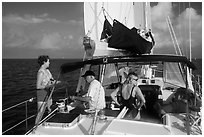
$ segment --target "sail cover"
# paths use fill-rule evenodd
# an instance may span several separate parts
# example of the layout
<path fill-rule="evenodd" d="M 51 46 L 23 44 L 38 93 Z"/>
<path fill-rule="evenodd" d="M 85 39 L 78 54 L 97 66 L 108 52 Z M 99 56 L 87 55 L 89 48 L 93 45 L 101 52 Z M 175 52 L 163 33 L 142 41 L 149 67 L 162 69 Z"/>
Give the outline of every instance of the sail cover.
<path fill-rule="evenodd" d="M 147 32 L 151 27 L 150 4 L 147 2 L 88 2 L 84 4 L 84 19 L 85 31 L 85 35 L 95 42 L 95 49 L 101 49 L 105 50 L 114 49 L 120 49 L 132 51 L 137 54 L 143 54 L 151 52 L 152 45 L 154 45 L 154 40 L 147 41 L 138 35 L 136 34 L 137 30 L 144 30 Z M 100 44 L 105 41 L 103 40 L 106 39 L 105 42 L 108 42 L 108 46 L 103 46 L 106 44 Z M 150 33 L 144 33 L 150 36 L 152 36 Z M 95 52 L 93 56 L 98 56 Z M 110 38 L 113 39 L 109 42 Z M 116 21 L 112 21 L 115 19 Z"/>
<path fill-rule="evenodd" d="M 112 35 L 112 27 L 108 20 L 106 19 L 105 18 L 103 29 L 100 40 L 107 39 L 107 43 L 109 41 L 109 37 L 110 39 Z"/>
<path fill-rule="evenodd" d="M 142 54 L 151 53 L 151 50 L 153 46 L 154 42 L 153 38 L 151 34 L 151 32 L 149 32 L 146 34 L 144 34 L 148 36 L 146 37 L 151 37 L 151 39 L 152 40 L 148 41 L 145 39 L 138 33 L 140 30 L 134 27 L 131 29 L 128 28 L 118 21 L 116 20 L 114 20 L 112 34 L 111 38 L 109 41 L 108 47 L 119 49 L 122 49 L 130 51 L 136 54 Z"/>
<path fill-rule="evenodd" d="M 91 39 L 95 41 L 100 40 L 101 36 L 101 32 L 103 31 L 103 24 L 105 19 L 107 19 L 113 26 L 113 19 L 115 19 L 126 25 L 129 28 L 131 28 L 135 26 L 134 19 L 134 9 L 133 2 L 85 2 L 84 5 L 84 19 L 85 35 L 86 35 L 92 38 Z M 106 17 L 106 18 L 104 17 L 105 15 Z"/>

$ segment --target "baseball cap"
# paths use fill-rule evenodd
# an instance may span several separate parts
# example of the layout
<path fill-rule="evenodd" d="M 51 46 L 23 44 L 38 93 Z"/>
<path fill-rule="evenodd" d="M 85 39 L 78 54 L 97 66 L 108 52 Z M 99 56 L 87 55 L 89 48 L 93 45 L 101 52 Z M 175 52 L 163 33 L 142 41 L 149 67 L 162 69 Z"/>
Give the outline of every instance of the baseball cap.
<path fill-rule="evenodd" d="M 93 71 L 89 70 L 87 71 L 86 71 L 84 75 L 80 76 L 82 77 L 91 76 L 95 76 L 95 73 Z"/>

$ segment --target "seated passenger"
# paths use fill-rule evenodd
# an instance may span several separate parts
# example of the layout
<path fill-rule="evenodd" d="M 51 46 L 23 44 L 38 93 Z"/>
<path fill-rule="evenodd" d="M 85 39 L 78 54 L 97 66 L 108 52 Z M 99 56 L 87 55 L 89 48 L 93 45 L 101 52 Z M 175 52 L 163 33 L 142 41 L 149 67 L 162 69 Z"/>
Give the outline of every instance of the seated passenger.
<path fill-rule="evenodd" d="M 127 76 L 129 72 L 130 68 L 128 67 L 123 67 L 119 69 L 120 82 L 123 83 L 124 83 L 127 78 Z"/>
<path fill-rule="evenodd" d="M 80 107 L 85 109 L 88 108 L 91 110 L 100 110 L 104 108 L 105 108 L 105 93 L 103 87 L 99 81 L 95 79 L 95 75 L 94 72 L 89 70 L 90 71 L 86 71 L 86 73 L 81 77 L 84 77 L 87 82 L 91 84 L 89 84 L 88 92 L 87 94 L 82 96 L 83 97 L 76 96 L 72 96 L 71 98 L 72 100 L 76 100 L 75 103 L 72 104 L 73 107 Z M 84 106 L 84 103 L 80 103 L 82 102 L 87 102 L 86 105 L 88 102 L 88 106 Z"/>
<path fill-rule="evenodd" d="M 166 113 L 184 113 L 186 112 L 186 108 L 187 102 L 188 100 L 189 106 L 189 107 L 193 105 L 193 101 L 195 98 L 193 94 L 193 90 L 192 92 L 189 88 L 186 92 L 186 89 L 184 88 L 178 88 L 173 94 L 169 96 L 169 98 L 165 101 L 164 101 L 162 105 L 158 103 L 156 103 L 154 107 L 157 111 L 158 109 L 158 115 L 160 116 L 165 114 Z M 200 102 L 197 98 L 197 106 L 200 107 L 201 107 L 201 100 Z"/>
<path fill-rule="evenodd" d="M 121 109 L 125 106 L 129 109 L 127 113 L 127 118 L 131 118 L 132 119 L 136 118 L 137 115 L 140 114 L 139 112 L 141 108 L 145 103 L 145 99 L 140 89 L 137 85 L 137 82 L 138 78 L 136 73 L 132 72 L 129 72 L 127 80 L 122 84 L 123 85 L 118 87 L 111 93 L 111 97 Z M 121 104 L 118 102 L 117 97 L 117 93 L 120 92 L 121 92 Z M 137 107 L 136 102 L 138 99 L 140 102 L 140 103 Z"/>

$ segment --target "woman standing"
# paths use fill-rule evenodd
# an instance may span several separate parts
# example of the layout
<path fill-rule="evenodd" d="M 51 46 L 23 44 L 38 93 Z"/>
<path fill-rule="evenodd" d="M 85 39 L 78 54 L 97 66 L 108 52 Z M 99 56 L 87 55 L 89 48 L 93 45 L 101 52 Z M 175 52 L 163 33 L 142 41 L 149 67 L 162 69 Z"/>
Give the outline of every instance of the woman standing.
<path fill-rule="evenodd" d="M 48 100 L 46 105 L 46 96 L 49 96 L 50 88 L 54 86 L 54 84 L 56 84 L 60 82 L 58 81 L 56 82 L 53 78 L 51 73 L 50 72 L 48 68 L 49 68 L 50 63 L 49 56 L 45 55 L 42 55 L 38 57 L 38 64 L 40 65 L 40 69 L 38 70 L 37 77 L 37 81 L 36 85 L 37 91 L 37 100 L 38 110 L 38 114 L 36 118 L 36 125 L 39 121 L 42 114 L 43 115 L 44 112 L 43 111 L 44 107 L 47 107 L 49 112 L 51 111 L 50 107 L 52 104 L 52 99 Z"/>

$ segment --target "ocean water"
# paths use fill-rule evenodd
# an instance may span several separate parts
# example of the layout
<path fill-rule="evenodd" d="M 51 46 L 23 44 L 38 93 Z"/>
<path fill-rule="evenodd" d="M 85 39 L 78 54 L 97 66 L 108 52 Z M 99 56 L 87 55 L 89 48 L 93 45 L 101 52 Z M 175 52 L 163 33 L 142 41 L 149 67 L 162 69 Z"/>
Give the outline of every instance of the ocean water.
<path fill-rule="evenodd" d="M 37 63 L 37 59 L 3 59 L 2 62 L 2 111 L 14 105 L 27 100 L 31 98 L 36 97 L 36 86 L 37 72 L 39 68 L 39 66 Z M 26 118 L 26 113 L 25 109 L 26 105 L 24 104 L 17 107 L 8 111 L 2 112 L 2 131 L 4 131 L 14 125 Z M 57 79 L 58 76 L 60 72 L 60 66 L 65 63 L 75 61 L 79 61 L 79 59 L 51 59 L 50 62 L 50 68 L 49 68 L 54 78 Z M 69 73 L 63 77 L 59 76 L 59 80 L 64 80 L 66 76 L 66 78 L 68 85 L 67 87 L 70 91 L 76 88 L 80 70 L 77 70 L 70 73 Z M 20 125 L 12 130 L 11 132 L 7 132 L 6 134 L 13 134 L 11 135 L 18 134 L 24 134 L 26 131 L 26 124 L 25 122 Z M 37 110 L 37 106 L 36 99 L 32 102 L 27 104 L 28 115 L 27 113 L 28 117 L 33 115 L 36 114 Z M 56 99 L 61 98 L 65 97 L 66 92 L 64 88 L 53 93 L 53 100 L 58 100 Z M 28 129 L 31 128 L 34 124 L 34 119 L 32 119 L 28 121 Z"/>
<path fill-rule="evenodd" d="M 37 63 L 37 59 L 3 59 L 2 62 L 2 108 L 3 110 L 16 104 L 22 102 L 31 98 L 36 97 L 36 83 L 37 73 L 39 66 Z M 2 112 L 2 132 L 14 125 L 26 118 L 25 104 L 13 109 L 8 111 Z M 80 61 L 76 59 L 51 59 L 50 70 L 52 74 L 55 79 L 58 77 L 60 70 L 61 65 L 68 62 Z M 60 81 L 66 79 L 68 83 L 68 92 L 72 91 L 76 88 L 80 70 L 76 70 L 64 76 L 65 77 L 60 77 Z M 24 134 L 26 131 L 26 124 L 22 122 L 22 124 L 15 128 L 11 132 L 7 132 L 6 134 L 17 135 Z M 28 113 L 28 117 L 37 113 L 37 107 L 36 100 L 33 102 L 27 104 Z M 197 75 L 202 75 L 202 59 L 193 60 L 198 69 L 193 73 Z M 57 100 L 57 99 L 65 97 L 66 91 L 63 89 L 57 91 L 53 93 L 53 100 Z M 28 129 L 34 125 L 34 119 L 28 120 Z"/>

